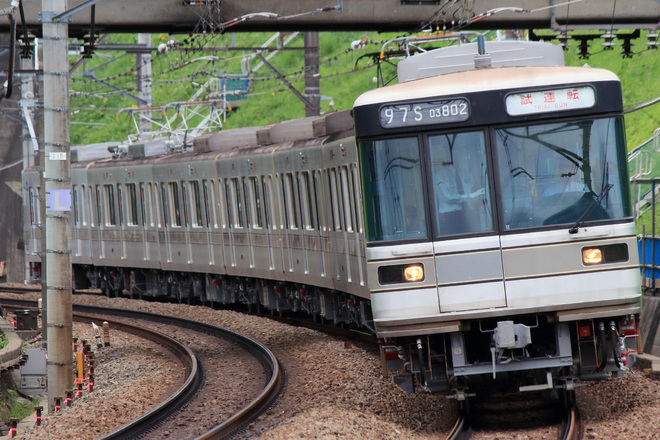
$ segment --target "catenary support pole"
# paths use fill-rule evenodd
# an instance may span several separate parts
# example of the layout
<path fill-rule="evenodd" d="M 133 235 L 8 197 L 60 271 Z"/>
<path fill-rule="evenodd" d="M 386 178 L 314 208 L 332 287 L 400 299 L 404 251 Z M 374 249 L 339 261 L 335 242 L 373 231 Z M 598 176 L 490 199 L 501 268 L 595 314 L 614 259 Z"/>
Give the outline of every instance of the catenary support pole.
<path fill-rule="evenodd" d="M 304 32 L 304 42 L 305 50 L 304 54 L 305 74 L 305 96 L 308 102 L 305 106 L 305 116 L 320 116 L 320 87 L 319 64 L 319 36 L 318 32 Z"/>
<path fill-rule="evenodd" d="M 153 105 L 152 93 L 151 62 L 151 52 L 136 53 L 136 75 L 138 98 L 146 104 L 139 104 L 148 107 Z M 151 118 L 151 114 L 139 113 L 139 131 L 141 139 L 144 141 L 150 140 L 150 137 L 146 139 L 143 133 L 147 134 L 152 132 Z M 138 33 L 138 45 L 143 46 L 148 48 L 152 47 L 151 40 L 151 34 Z"/>
<path fill-rule="evenodd" d="M 47 327 L 48 349 L 47 374 L 48 380 L 48 405 L 54 410 L 57 400 L 65 395 L 66 390 L 72 388 L 73 376 L 72 343 L 72 281 L 70 237 L 71 185 L 70 176 L 69 88 L 68 43 L 68 21 L 53 22 L 52 17 L 67 10 L 67 0 L 42 0 L 43 43 L 44 123 L 44 178 L 46 190 L 46 253 L 45 258 L 47 263 L 45 277 L 47 297 Z"/>

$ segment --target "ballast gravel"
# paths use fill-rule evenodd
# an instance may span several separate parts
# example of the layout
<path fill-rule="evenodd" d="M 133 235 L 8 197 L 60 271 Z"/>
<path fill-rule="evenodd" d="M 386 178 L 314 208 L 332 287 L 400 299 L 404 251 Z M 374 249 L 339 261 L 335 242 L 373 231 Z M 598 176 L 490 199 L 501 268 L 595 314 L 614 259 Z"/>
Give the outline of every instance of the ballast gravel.
<path fill-rule="evenodd" d="M 278 356 L 287 375 L 285 395 L 257 421 L 236 437 L 242 439 L 285 440 L 294 439 L 386 439 L 436 440 L 450 430 L 457 414 L 455 402 L 442 395 L 407 394 L 382 375 L 377 348 L 341 340 L 316 331 L 287 325 L 261 317 L 207 307 L 110 298 L 96 295 L 74 295 L 74 303 L 140 310 L 182 317 L 214 324 L 249 336 L 265 344 Z M 94 391 L 87 392 L 58 414 L 45 416 L 41 427 L 34 427 L 17 437 L 25 439 L 50 439 L 54 438 L 95 439 L 116 429 L 159 403 L 176 389 L 181 379 L 180 368 L 170 355 L 152 344 L 111 329 L 111 346 L 98 349 L 92 341 L 96 362 Z M 652 380 L 643 372 L 632 370 L 622 378 L 590 383 L 578 388 L 577 397 L 584 428 L 584 439 L 660 439 L 660 381 Z M 511 430 L 474 432 L 472 439 L 557 439 L 557 426 L 518 430 L 512 425 Z M 92 326 L 74 324 L 74 337 L 94 341 Z M 38 299 L 39 293 L 1 294 L 8 298 Z M 223 390 L 218 390 L 218 399 L 205 410 L 212 411 L 217 402 L 222 402 Z M 185 438 L 185 426 L 180 437 Z"/>

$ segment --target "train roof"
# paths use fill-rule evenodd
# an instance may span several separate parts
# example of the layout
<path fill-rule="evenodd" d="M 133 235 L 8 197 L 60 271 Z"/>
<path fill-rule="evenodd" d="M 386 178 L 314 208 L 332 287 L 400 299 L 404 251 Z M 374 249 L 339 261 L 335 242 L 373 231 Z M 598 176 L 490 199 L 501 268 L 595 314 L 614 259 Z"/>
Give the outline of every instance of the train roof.
<path fill-rule="evenodd" d="M 435 97 L 458 95 L 486 91 L 515 89 L 605 81 L 619 81 L 618 77 L 613 73 L 607 70 L 587 67 L 515 67 L 487 68 L 453 73 L 409 81 L 369 91 L 358 97 L 354 103 L 354 107 L 390 102 L 417 100 L 421 99 L 425 100 Z"/>

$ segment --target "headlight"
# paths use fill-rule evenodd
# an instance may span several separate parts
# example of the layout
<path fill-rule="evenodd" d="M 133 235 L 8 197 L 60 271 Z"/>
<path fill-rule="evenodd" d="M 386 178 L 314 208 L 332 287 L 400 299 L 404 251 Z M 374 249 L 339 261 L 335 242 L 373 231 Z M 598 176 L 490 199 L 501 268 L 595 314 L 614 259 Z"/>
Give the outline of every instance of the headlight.
<path fill-rule="evenodd" d="M 586 248 L 582 250 L 582 255 L 583 263 L 587 265 L 598 264 L 603 261 L 602 253 L 601 249 L 597 248 Z"/>
<path fill-rule="evenodd" d="M 608 263 L 627 262 L 629 259 L 628 248 L 626 243 L 619 243 L 618 244 L 614 244 L 595 247 L 588 247 L 582 248 L 582 258 L 583 264 L 587 265 L 604 264 Z"/>
<path fill-rule="evenodd" d="M 381 285 L 394 284 L 409 282 L 418 282 L 424 280 L 424 267 L 422 263 L 413 263 L 415 264 L 402 265 L 380 266 L 378 269 L 379 282 Z"/>
<path fill-rule="evenodd" d="M 404 276 L 405 280 L 409 282 L 413 282 L 420 281 L 424 279 L 424 270 L 422 264 L 416 264 L 405 267 L 404 272 Z"/>

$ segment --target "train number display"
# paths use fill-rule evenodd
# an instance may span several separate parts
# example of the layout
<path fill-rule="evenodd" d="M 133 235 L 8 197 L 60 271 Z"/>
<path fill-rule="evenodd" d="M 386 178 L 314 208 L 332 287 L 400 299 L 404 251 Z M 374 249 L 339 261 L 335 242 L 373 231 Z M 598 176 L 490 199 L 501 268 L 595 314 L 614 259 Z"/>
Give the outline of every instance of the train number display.
<path fill-rule="evenodd" d="M 381 107 L 379 117 L 380 123 L 383 128 L 397 128 L 414 126 L 442 124 L 467 121 L 470 117 L 470 108 L 467 99 L 457 99 L 407 104 L 389 105 Z"/>

